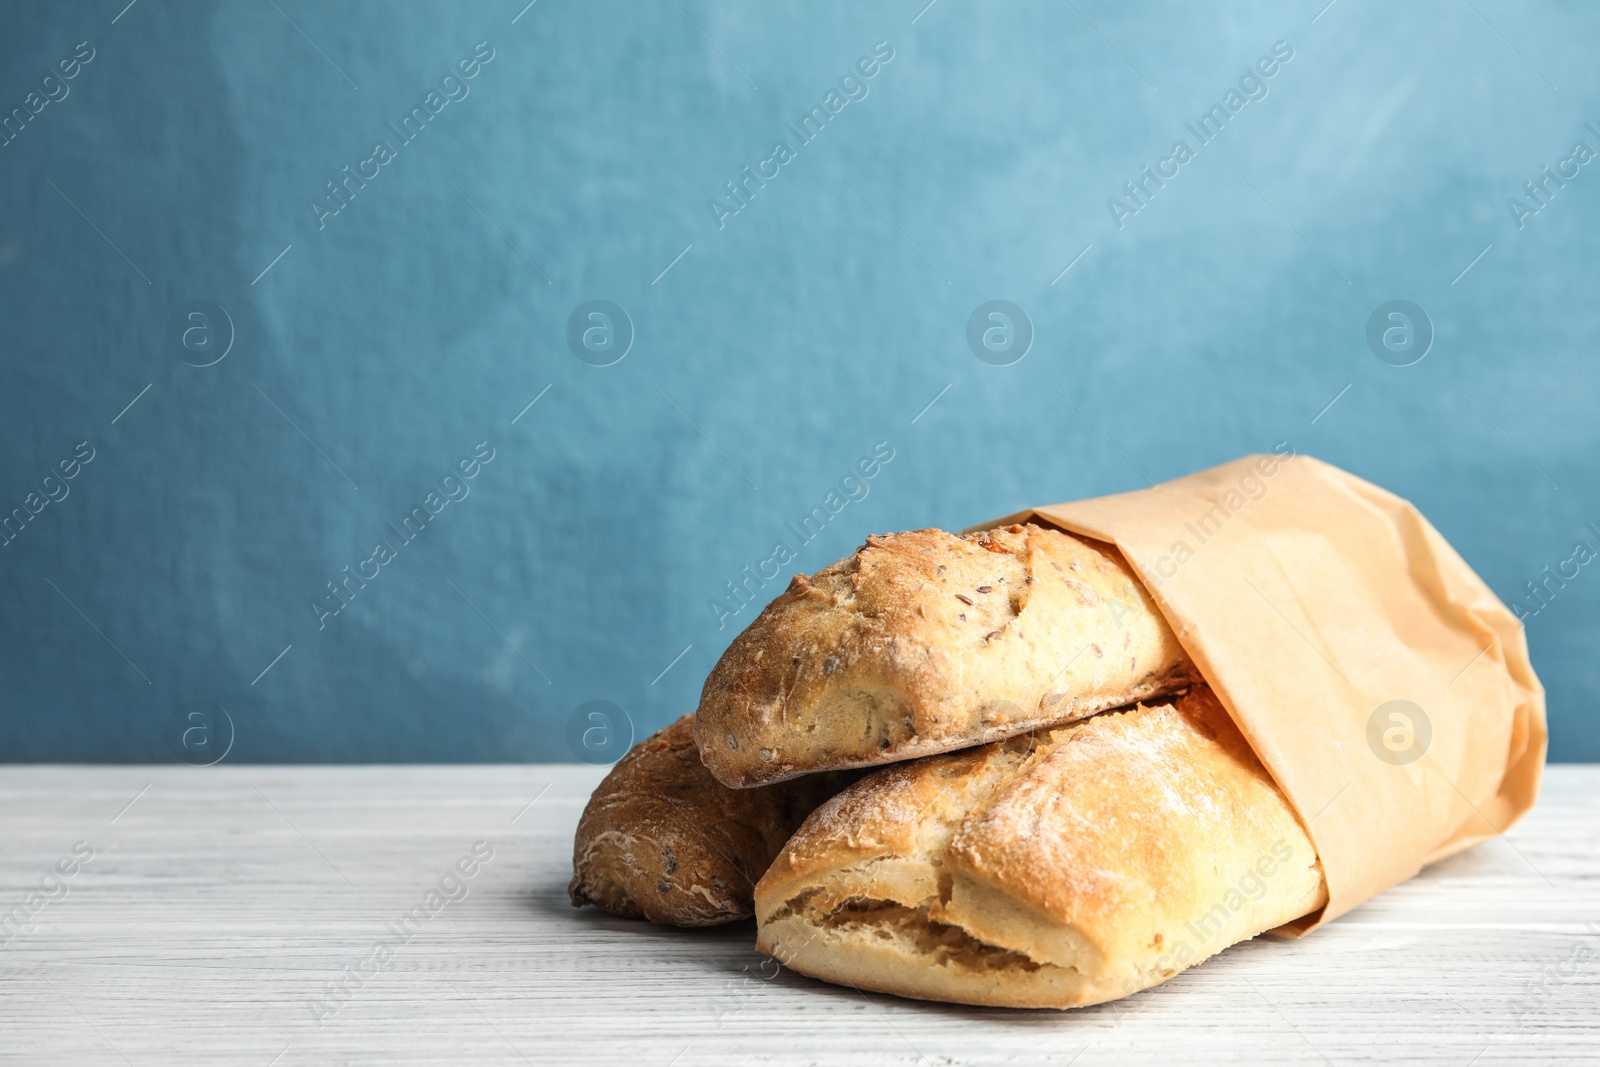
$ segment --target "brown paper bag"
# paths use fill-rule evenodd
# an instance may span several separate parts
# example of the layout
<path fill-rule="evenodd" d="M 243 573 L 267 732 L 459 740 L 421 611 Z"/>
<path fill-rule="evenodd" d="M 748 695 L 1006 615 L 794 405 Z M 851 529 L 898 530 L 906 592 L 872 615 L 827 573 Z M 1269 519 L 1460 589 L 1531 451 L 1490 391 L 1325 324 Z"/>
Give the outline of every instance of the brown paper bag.
<path fill-rule="evenodd" d="M 1331 898 L 1326 908 L 1277 932 L 1302 934 L 1417 873 L 1422 866 L 1500 834 L 1533 805 L 1541 778 L 1547 739 L 1543 688 L 1532 670 L 1520 622 L 1410 503 L 1338 468 L 1280 446 L 1280 454 L 1249 456 L 1145 490 L 1036 508 L 973 529 L 1034 520 L 1117 545 L 1146 584 L 1174 631 L 1302 818 L 1321 859 Z"/>

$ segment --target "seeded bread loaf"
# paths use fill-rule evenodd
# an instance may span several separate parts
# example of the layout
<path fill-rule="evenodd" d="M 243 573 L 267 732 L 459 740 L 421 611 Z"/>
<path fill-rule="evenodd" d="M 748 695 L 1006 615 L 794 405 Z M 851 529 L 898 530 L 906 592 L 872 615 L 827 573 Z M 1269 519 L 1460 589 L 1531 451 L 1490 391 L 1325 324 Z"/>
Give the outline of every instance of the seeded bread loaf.
<path fill-rule="evenodd" d="M 821 770 L 878 765 L 993 741 L 1180 689 L 1199 676 L 1158 610 L 1115 548 L 1028 523 L 963 537 L 933 529 L 871 537 L 856 553 L 808 577 L 800 575 L 732 642 L 705 683 L 696 718 L 696 740 L 710 772 L 728 786 L 747 787 Z"/>
<path fill-rule="evenodd" d="M 619 916 L 678 926 L 709 926 L 751 917 L 753 885 L 792 832 L 816 806 L 843 787 L 851 778 L 830 773 L 759 789 L 734 791 L 718 783 L 703 766 L 693 740 L 691 714 L 635 745 L 609 773 L 591 797 L 581 817 L 574 845 L 574 873 L 568 892 L 574 906 L 590 903 Z"/>
<path fill-rule="evenodd" d="M 820 807 L 796 833 L 756 887 L 759 949 L 794 969 L 822 979 L 917 998 L 997 1006 L 1067 1008 L 1106 1001 L 1152 986 L 1232 944 L 1311 913 L 1328 899 L 1315 850 L 1292 809 L 1210 690 L 1201 685 L 1174 703 L 1109 712 L 1067 727 L 877 771 Z"/>

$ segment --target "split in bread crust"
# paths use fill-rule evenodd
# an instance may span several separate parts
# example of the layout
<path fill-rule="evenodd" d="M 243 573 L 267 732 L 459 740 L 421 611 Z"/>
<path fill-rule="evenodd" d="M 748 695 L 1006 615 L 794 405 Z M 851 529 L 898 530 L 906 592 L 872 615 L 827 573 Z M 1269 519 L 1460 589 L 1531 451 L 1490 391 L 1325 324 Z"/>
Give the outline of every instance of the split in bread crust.
<path fill-rule="evenodd" d="M 1159 983 L 1228 946 L 1311 913 L 1328 900 L 1316 852 L 1293 811 L 1209 688 L 1200 685 L 1175 703 L 1103 714 L 1065 728 L 880 770 L 855 784 L 814 812 L 757 885 L 758 949 L 796 970 L 823 979 L 911 997 L 995 1006 L 1068 1008 L 1108 1001 Z"/>
<path fill-rule="evenodd" d="M 575 907 L 590 903 L 616 915 L 676 926 L 707 926 L 750 918 L 754 884 L 790 835 L 816 806 L 842 788 L 852 778 L 829 773 L 766 788 L 736 791 L 718 783 L 703 766 L 693 740 L 691 714 L 635 745 L 613 768 L 592 795 L 578 825 L 569 895 Z"/>
<path fill-rule="evenodd" d="M 800 574 L 726 649 L 704 686 L 694 729 L 703 760 L 719 781 L 741 788 L 822 770 L 879 765 L 981 744 L 1179 690 L 1200 678 L 1153 601 L 1114 547 L 1079 539 L 1053 529 L 1027 523 L 963 537 L 933 529 L 870 537 L 860 550 L 809 577 Z"/>

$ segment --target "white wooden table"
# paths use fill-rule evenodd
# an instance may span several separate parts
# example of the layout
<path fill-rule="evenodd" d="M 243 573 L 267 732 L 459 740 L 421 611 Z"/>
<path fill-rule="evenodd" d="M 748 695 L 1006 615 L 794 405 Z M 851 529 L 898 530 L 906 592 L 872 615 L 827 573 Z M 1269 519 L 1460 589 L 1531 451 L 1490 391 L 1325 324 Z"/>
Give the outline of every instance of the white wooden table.
<path fill-rule="evenodd" d="M 21 906 L 27 924 L 0 929 L 0 1064 L 182 1064 L 626 1064 L 632 1067 L 702 1064 L 1397 1062 L 1452 1064 L 1600 1062 L 1600 766 L 1552 766 L 1539 807 L 1506 837 L 1449 860 L 1301 942 L 1263 939 L 1237 948 L 1157 989 L 1115 1004 L 1068 1013 L 1014 1012 L 923 1004 L 823 985 L 787 971 L 765 980 L 749 926 L 677 932 L 570 908 L 565 895 L 573 826 L 601 770 L 587 767 L 0 767 L 0 918 Z M 447 881 L 431 912 L 427 894 L 463 858 L 473 877 Z"/>

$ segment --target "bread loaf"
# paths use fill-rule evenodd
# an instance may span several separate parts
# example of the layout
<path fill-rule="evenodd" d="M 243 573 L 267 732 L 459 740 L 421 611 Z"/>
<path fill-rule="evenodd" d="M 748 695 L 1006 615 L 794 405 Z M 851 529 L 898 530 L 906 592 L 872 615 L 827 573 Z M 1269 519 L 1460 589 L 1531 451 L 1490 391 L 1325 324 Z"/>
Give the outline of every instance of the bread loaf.
<path fill-rule="evenodd" d="M 702 757 L 714 775 L 728 786 L 745 787 L 821 770 L 884 764 L 993 741 L 1180 689 L 1198 677 L 1176 638 L 1116 549 L 1029 523 L 962 537 L 932 529 L 870 537 L 859 551 L 809 577 L 799 576 L 732 642 L 705 683 L 694 726 Z"/>
<path fill-rule="evenodd" d="M 1316 853 L 1297 817 L 1210 690 L 1201 685 L 1175 703 L 1107 713 L 1064 728 L 884 769 L 856 783 L 817 810 L 785 847 L 755 889 L 759 949 L 796 970 L 818 978 L 912 997 L 996 1006 L 1065 1008 L 1104 1002 L 1156 984 L 1228 946 L 1312 912 L 1328 899 Z"/>
<path fill-rule="evenodd" d="M 719 784 L 703 766 L 693 740 L 691 714 L 635 745 L 600 783 L 581 816 L 574 846 L 574 873 L 568 892 L 574 906 L 590 903 L 616 915 L 670 925 L 707 926 L 750 918 L 754 884 L 791 833 L 818 804 L 841 789 L 851 778 L 824 774 L 766 788 L 736 791 Z"/>

